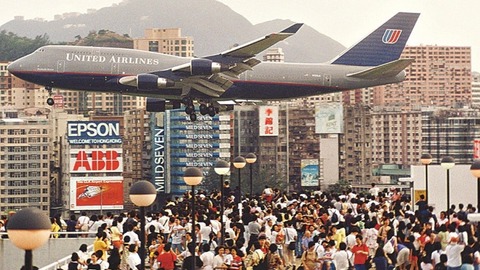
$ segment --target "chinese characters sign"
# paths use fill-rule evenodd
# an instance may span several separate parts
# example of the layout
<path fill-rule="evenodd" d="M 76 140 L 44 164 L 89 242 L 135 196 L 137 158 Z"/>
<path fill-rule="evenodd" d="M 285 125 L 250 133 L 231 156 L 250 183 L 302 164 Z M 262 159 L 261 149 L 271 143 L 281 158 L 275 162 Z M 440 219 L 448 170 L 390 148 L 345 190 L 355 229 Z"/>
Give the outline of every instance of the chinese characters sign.
<path fill-rule="evenodd" d="M 279 131 L 279 108 L 276 106 L 260 106 L 259 109 L 259 136 L 278 136 Z"/>

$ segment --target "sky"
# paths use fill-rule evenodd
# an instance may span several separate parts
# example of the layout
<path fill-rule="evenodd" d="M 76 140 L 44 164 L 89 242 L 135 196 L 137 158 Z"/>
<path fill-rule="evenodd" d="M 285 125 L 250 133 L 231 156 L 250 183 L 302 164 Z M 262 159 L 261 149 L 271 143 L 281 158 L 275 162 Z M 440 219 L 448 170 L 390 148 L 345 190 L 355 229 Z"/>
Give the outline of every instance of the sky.
<path fill-rule="evenodd" d="M 472 46 L 472 70 L 480 72 L 480 0 L 462 0 L 458 1 L 444 0 L 303 0 L 216 0 L 228 6 L 255 24 L 275 19 L 289 19 L 295 22 L 303 22 L 320 32 L 338 41 L 346 47 L 350 47 L 398 12 L 420 12 L 421 15 L 407 45 Z M 52 20 L 54 15 L 69 12 L 80 12 L 84 13 L 90 8 L 98 9 L 122 2 L 122 0 L 51 0 L 47 1 L 29 0 L 8 1 L 8 8 L 0 8 L 0 26 L 17 15 L 22 15 L 26 19 L 41 18 Z M 214 28 L 218 24 L 212 24 Z"/>

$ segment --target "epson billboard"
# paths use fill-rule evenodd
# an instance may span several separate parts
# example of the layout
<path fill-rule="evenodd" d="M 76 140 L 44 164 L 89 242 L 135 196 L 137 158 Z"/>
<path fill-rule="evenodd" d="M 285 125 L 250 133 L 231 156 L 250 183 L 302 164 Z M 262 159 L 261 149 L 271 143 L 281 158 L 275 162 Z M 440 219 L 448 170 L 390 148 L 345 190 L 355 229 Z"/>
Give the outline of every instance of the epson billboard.
<path fill-rule="evenodd" d="M 121 144 L 122 140 L 120 136 L 120 123 L 117 121 L 71 121 L 67 123 L 67 133 L 68 139 L 70 144 Z"/>

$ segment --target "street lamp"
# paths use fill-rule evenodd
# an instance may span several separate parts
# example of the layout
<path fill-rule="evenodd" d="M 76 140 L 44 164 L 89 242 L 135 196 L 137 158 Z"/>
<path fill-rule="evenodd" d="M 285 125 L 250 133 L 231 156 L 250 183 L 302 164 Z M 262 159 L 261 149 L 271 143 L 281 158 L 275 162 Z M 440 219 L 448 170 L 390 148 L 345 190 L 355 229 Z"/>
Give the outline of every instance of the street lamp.
<path fill-rule="evenodd" d="M 192 220 L 192 229 L 191 233 L 192 241 L 193 245 L 196 246 L 196 242 L 195 221 L 195 186 L 201 183 L 203 176 L 202 170 L 196 167 L 189 167 L 185 170 L 183 178 L 186 184 L 191 186 L 192 206 L 192 214 L 191 212 Z M 196 265 L 195 252 L 195 248 L 194 249 L 194 251 L 192 255 L 192 270 L 195 270 Z"/>
<path fill-rule="evenodd" d="M 239 194 L 240 198 L 238 198 L 239 203 L 241 200 L 241 172 L 240 170 L 246 166 L 246 162 L 245 158 L 241 156 L 237 156 L 233 161 L 233 163 L 234 167 L 238 169 L 238 184 Z"/>
<path fill-rule="evenodd" d="M 129 195 L 131 202 L 140 208 L 140 219 L 141 223 L 140 228 L 140 246 L 139 253 L 141 260 L 141 269 L 145 269 L 145 207 L 150 205 L 156 200 L 157 192 L 155 186 L 150 182 L 145 180 L 142 180 L 135 183 L 131 186 Z"/>
<path fill-rule="evenodd" d="M 24 266 L 26 270 L 33 270 L 33 265 L 32 250 L 33 250 L 45 244 L 49 240 L 51 229 L 51 224 L 49 218 L 39 208 L 24 208 L 12 216 L 9 220 L 7 226 L 8 237 L 14 245 L 21 249 L 25 250 Z"/>
<path fill-rule="evenodd" d="M 423 165 L 425 165 L 425 188 L 426 194 L 425 199 L 428 206 L 428 169 L 428 165 L 431 164 L 432 160 L 432 156 L 430 154 L 426 153 L 425 153 L 421 156 L 420 160 Z"/>
<path fill-rule="evenodd" d="M 229 173 L 230 167 L 229 163 L 223 160 L 218 160 L 214 168 L 214 170 L 219 176 L 220 174 L 221 195 L 221 209 L 220 213 L 221 217 L 221 245 L 224 245 L 225 236 L 224 215 L 224 180 L 223 176 Z"/>
<path fill-rule="evenodd" d="M 253 163 L 255 163 L 257 159 L 257 157 L 254 153 L 250 153 L 245 156 L 245 158 L 246 162 L 250 164 L 250 196 L 254 197 L 253 196 L 253 182 L 252 173 Z"/>
<path fill-rule="evenodd" d="M 451 169 L 455 166 L 455 162 L 453 157 L 449 156 L 446 156 L 442 158 L 441 163 L 441 167 L 443 167 L 447 172 L 447 184 L 446 182 L 447 188 L 447 214 L 450 221 L 450 212 L 449 214 L 450 206 L 450 169 Z"/>
<path fill-rule="evenodd" d="M 477 210 L 480 209 L 480 160 L 475 160 L 471 166 L 470 168 L 470 172 L 471 172 L 473 176 L 477 178 Z"/>

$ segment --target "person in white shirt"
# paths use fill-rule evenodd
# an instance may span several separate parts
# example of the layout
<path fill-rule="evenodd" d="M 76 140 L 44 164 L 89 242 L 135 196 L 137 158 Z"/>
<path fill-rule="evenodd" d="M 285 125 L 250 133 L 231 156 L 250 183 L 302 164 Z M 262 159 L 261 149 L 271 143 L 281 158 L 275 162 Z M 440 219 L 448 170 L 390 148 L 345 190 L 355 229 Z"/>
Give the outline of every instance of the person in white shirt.
<path fill-rule="evenodd" d="M 462 264 L 461 256 L 461 252 L 464 250 L 465 246 L 463 243 L 458 243 L 459 239 L 458 234 L 452 233 L 451 234 L 451 235 L 449 243 L 446 248 L 445 253 L 446 254 L 448 259 L 447 262 L 447 268 L 460 268 Z"/>
<path fill-rule="evenodd" d="M 377 188 L 375 183 L 371 183 L 371 188 L 369 190 L 370 195 L 374 197 L 374 198 L 378 197 L 379 191 L 380 190 L 378 187 Z"/>
<path fill-rule="evenodd" d="M 207 244 L 203 244 L 202 247 L 202 254 L 200 255 L 200 259 L 201 259 L 203 263 L 203 267 L 202 270 L 213 270 L 214 259 L 215 255 L 213 251 L 210 250 L 210 246 Z"/>
<path fill-rule="evenodd" d="M 128 244 L 134 244 L 138 246 L 140 246 L 140 241 L 138 236 L 137 233 L 133 232 L 134 228 L 133 224 L 127 224 L 127 232 L 123 234 L 123 239 L 125 239 L 127 235 L 128 237 L 129 235 L 130 241 L 129 240 Z"/>
<path fill-rule="evenodd" d="M 346 244 L 342 242 L 339 246 L 339 250 L 337 250 L 334 254 L 333 252 L 332 259 L 336 270 L 348 270 L 349 266 L 349 260 L 350 256 L 348 253 Z"/>

